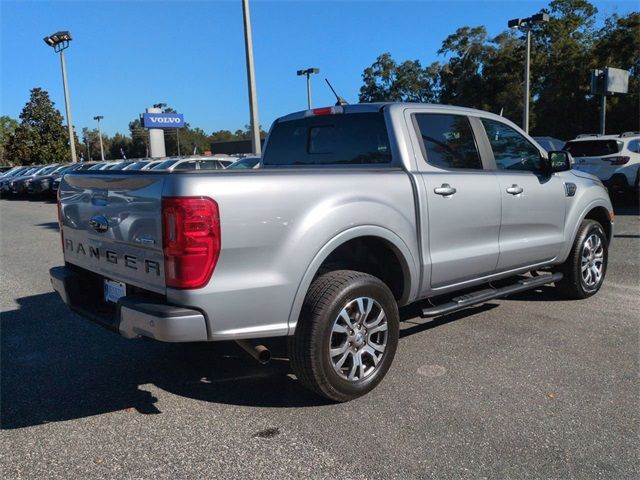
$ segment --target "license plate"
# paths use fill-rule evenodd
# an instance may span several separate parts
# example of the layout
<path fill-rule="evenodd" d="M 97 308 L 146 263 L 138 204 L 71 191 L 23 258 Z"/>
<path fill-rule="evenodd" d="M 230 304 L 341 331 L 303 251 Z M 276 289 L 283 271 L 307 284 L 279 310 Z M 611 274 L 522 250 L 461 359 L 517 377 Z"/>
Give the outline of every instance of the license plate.
<path fill-rule="evenodd" d="M 104 282 L 104 297 L 105 301 L 115 303 L 122 297 L 126 296 L 126 283 L 105 279 Z"/>

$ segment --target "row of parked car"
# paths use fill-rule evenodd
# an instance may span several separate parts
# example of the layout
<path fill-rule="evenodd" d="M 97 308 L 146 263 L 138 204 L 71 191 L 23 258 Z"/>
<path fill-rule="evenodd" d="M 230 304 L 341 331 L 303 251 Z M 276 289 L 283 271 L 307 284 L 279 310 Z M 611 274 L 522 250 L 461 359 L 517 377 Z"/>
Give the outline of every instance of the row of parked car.
<path fill-rule="evenodd" d="M 0 175 L 0 195 L 21 195 L 25 194 L 44 195 L 49 194 L 55 196 L 61 177 L 66 173 L 76 170 L 111 171 L 117 170 L 166 171 L 241 169 L 259 168 L 260 157 L 245 157 L 240 159 L 224 155 L 206 156 L 173 157 L 161 159 L 142 159 L 106 161 L 99 162 L 93 161 L 64 165 L 47 165 L 15 167 Z M 612 193 L 623 193 L 630 190 L 638 191 L 640 187 L 640 132 L 627 132 L 617 135 L 584 134 L 565 143 L 550 137 L 535 137 L 537 141 L 548 150 L 564 149 L 571 154 L 575 162 L 574 168 L 595 175 L 605 183 Z"/>
<path fill-rule="evenodd" d="M 251 169 L 259 167 L 260 157 L 248 157 L 240 158 L 225 156 L 192 156 L 188 157 L 172 157 L 158 160 L 150 159 L 125 159 L 110 161 L 91 161 L 69 164 L 56 164 L 14 167 L 0 174 L 0 195 L 4 196 L 13 195 L 17 196 L 26 194 L 43 196 L 48 195 L 55 197 L 62 176 L 73 171 L 87 170 L 99 172 L 104 172 L 121 170 L 156 171 L 218 170 L 227 169 Z"/>

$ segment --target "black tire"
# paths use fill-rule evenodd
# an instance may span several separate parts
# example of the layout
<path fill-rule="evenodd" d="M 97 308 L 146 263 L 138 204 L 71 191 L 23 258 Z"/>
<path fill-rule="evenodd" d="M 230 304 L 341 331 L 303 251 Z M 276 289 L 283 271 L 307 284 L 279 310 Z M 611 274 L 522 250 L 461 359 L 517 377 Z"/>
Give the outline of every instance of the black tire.
<path fill-rule="evenodd" d="M 574 299 L 583 299 L 591 296 L 598 292 L 602 285 L 606 274 L 608 259 L 608 242 L 607 237 L 601 224 L 594 220 L 585 219 L 581 224 L 577 234 L 571 251 L 566 261 L 558 270 L 565 276 L 556 286 L 559 294 L 565 298 Z M 582 272 L 583 264 L 583 255 L 586 247 L 585 243 L 595 236 L 600 240 L 602 247 L 602 265 L 600 278 L 596 281 L 594 276 L 588 279 L 595 281 L 591 284 L 583 278 Z"/>
<path fill-rule="evenodd" d="M 292 368 L 298 379 L 305 387 L 328 399 L 339 402 L 349 401 L 367 393 L 377 386 L 386 374 L 392 362 L 397 348 L 399 332 L 399 316 L 397 304 L 390 290 L 380 279 L 365 273 L 348 270 L 337 270 L 320 275 L 311 285 L 308 291 L 294 335 L 289 337 L 289 355 Z M 386 346 L 375 365 L 370 365 L 369 373 L 363 373 L 361 378 L 345 379 L 338 370 L 342 371 L 340 365 L 334 367 L 334 362 L 330 354 L 330 349 L 335 347 L 334 341 L 344 334 L 345 340 L 340 346 L 353 345 L 346 361 L 347 369 L 356 362 L 357 354 L 363 363 L 367 361 L 373 363 L 373 356 L 359 349 L 366 349 L 372 340 L 374 328 L 366 326 L 369 316 L 365 315 L 361 325 L 354 324 L 358 329 L 355 333 L 365 332 L 358 337 L 352 337 L 353 331 L 336 334 L 333 330 L 340 320 L 338 316 L 344 311 L 351 311 L 359 298 L 365 298 L 364 303 L 373 305 L 370 311 L 371 318 L 382 310 L 386 319 Z M 349 338 L 358 339 L 352 343 L 348 343 Z M 364 372 L 358 367 L 354 367 L 359 372 Z M 370 328 L 368 334 L 366 328 Z"/>

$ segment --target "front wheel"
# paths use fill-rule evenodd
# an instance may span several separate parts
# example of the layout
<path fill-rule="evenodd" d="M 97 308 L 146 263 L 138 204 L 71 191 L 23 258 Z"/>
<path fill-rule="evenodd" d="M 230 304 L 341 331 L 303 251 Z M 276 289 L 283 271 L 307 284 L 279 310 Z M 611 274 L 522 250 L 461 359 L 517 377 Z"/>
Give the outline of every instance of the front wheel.
<path fill-rule="evenodd" d="M 379 384 L 389 369 L 397 348 L 399 332 L 399 316 L 396 302 L 389 288 L 380 279 L 365 273 L 347 270 L 338 270 L 321 275 L 312 284 L 307 294 L 294 336 L 289 337 L 289 354 L 293 371 L 304 386 L 326 398 L 336 401 L 347 401 L 365 394 Z"/>
<path fill-rule="evenodd" d="M 582 222 L 569 256 L 559 270 L 565 276 L 557 287 L 562 296 L 573 299 L 584 299 L 597 293 L 603 283 L 607 268 L 608 256 L 608 241 L 601 224 L 596 221 L 587 219 Z"/>

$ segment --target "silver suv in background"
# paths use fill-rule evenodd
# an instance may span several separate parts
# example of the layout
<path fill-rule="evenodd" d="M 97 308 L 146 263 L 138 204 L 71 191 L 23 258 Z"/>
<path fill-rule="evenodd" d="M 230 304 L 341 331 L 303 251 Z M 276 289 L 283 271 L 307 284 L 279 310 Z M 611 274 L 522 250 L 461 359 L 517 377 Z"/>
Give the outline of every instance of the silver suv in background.
<path fill-rule="evenodd" d="M 203 157 L 185 157 L 170 158 L 159 163 L 151 167 L 151 170 L 158 171 L 170 171 L 168 172 L 186 170 L 221 170 L 226 168 L 233 163 L 233 159 L 224 157 L 213 156 L 209 157 L 201 156 Z"/>
<path fill-rule="evenodd" d="M 640 179 L 640 132 L 629 132 L 618 135 L 605 135 L 593 134 L 579 135 L 576 139 L 569 141 L 563 149 L 567 151 L 574 157 L 576 169 L 596 176 L 614 193 L 622 193 L 631 189 L 638 191 Z"/>

